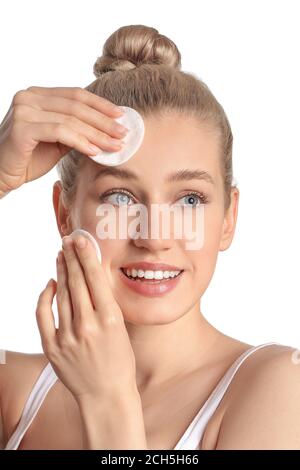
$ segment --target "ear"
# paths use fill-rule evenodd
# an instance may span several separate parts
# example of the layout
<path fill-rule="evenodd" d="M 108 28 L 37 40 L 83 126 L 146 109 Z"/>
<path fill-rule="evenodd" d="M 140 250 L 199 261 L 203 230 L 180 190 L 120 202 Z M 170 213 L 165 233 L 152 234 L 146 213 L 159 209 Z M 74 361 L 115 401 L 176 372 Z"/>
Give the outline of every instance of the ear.
<path fill-rule="evenodd" d="M 71 217 L 70 209 L 66 203 L 62 189 L 62 185 L 60 179 L 54 183 L 53 188 L 53 198 L 52 196 L 53 203 L 56 219 L 58 229 L 61 236 L 62 237 L 72 232 Z"/>
<path fill-rule="evenodd" d="M 224 251 L 230 247 L 234 234 L 236 226 L 238 211 L 239 196 L 239 192 L 238 188 L 234 187 L 231 190 L 231 201 L 230 205 L 225 214 L 223 225 L 222 234 L 221 238 L 220 243 L 219 251 Z"/>

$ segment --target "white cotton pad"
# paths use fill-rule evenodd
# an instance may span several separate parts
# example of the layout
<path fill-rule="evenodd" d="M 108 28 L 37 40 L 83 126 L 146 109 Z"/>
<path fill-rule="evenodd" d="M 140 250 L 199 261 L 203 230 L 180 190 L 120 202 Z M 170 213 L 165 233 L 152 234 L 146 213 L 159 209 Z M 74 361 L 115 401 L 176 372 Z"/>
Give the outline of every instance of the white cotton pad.
<path fill-rule="evenodd" d="M 96 251 L 97 257 L 100 263 L 102 262 L 102 258 L 100 249 L 98 244 L 94 237 L 87 231 L 86 231 L 82 229 L 76 229 L 72 232 L 71 236 L 76 233 L 79 233 L 89 239 L 94 246 Z"/>
<path fill-rule="evenodd" d="M 143 118 L 135 109 L 125 106 L 120 107 L 126 112 L 120 117 L 115 120 L 129 129 L 128 133 L 121 139 L 125 142 L 121 150 L 111 152 L 102 150 L 96 155 L 89 156 L 90 158 L 100 164 L 110 166 L 117 166 L 129 160 L 136 152 L 140 146 L 143 140 L 145 130 Z"/>

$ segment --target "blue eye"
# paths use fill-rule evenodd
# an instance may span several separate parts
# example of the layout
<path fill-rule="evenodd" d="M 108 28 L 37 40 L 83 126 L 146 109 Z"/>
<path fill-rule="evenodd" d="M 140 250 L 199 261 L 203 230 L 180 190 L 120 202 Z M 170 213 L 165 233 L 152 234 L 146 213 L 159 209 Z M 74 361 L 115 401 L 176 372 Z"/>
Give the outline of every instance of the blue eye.
<path fill-rule="evenodd" d="M 116 201 L 116 205 L 126 205 L 126 204 L 128 201 L 128 199 L 132 199 L 132 197 L 127 192 L 123 191 L 114 191 L 112 192 L 102 196 L 101 199 L 102 200 L 107 200 L 109 196 L 116 196 L 115 201 Z"/>
<path fill-rule="evenodd" d="M 108 200 L 109 196 L 116 196 L 116 198 L 115 202 L 118 206 L 127 204 L 128 200 L 133 200 L 133 196 L 128 192 L 125 190 L 112 190 L 111 192 L 103 194 L 99 196 L 101 202 Z M 208 200 L 207 196 L 203 193 L 194 192 L 190 192 L 178 200 L 185 199 L 187 199 L 187 204 L 192 204 L 190 208 L 194 208 L 197 204 L 194 203 L 200 200 L 200 204 L 205 204 L 209 201 Z"/>
<path fill-rule="evenodd" d="M 191 206 L 192 208 L 196 207 L 195 201 L 200 201 L 200 204 L 205 204 L 208 202 L 208 198 L 207 197 L 204 193 L 190 192 L 181 198 L 181 199 L 185 199 L 187 200 L 187 204 L 192 204 Z"/>

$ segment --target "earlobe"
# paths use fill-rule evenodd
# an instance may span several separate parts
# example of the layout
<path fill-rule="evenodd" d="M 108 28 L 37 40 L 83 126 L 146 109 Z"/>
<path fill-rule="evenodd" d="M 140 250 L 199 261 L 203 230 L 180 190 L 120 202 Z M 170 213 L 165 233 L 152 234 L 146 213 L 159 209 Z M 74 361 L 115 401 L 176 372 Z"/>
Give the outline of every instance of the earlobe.
<path fill-rule="evenodd" d="M 62 237 L 70 232 L 69 227 L 69 220 L 70 214 L 68 209 L 65 204 L 63 196 L 62 187 L 61 181 L 59 180 L 54 183 L 53 188 L 53 195 L 52 197 L 56 220 L 58 229 L 61 236 Z"/>
<path fill-rule="evenodd" d="M 230 247 L 234 234 L 236 226 L 238 211 L 239 194 L 239 190 L 234 186 L 231 191 L 231 202 L 229 207 L 225 215 L 224 219 L 222 237 L 221 236 L 219 251 L 224 251 Z"/>
<path fill-rule="evenodd" d="M 61 232 L 63 235 L 63 236 L 67 234 L 68 234 L 68 228 L 66 224 L 62 224 L 61 227 Z"/>

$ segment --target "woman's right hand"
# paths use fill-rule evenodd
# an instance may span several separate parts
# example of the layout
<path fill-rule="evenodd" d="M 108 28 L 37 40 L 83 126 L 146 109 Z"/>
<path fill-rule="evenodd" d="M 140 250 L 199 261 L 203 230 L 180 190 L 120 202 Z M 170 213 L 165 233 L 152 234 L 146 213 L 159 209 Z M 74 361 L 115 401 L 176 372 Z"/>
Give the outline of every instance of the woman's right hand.
<path fill-rule="evenodd" d="M 0 126 L 0 197 L 27 182 L 37 179 L 51 170 L 60 159 L 73 148 L 86 155 L 95 155 L 97 150 L 90 148 L 90 144 L 109 152 L 120 150 L 120 141 L 126 134 L 119 131 L 121 125 L 114 120 L 122 115 L 121 108 L 106 99 L 79 87 L 67 87 L 47 88 L 34 86 L 16 93 L 9 109 Z"/>

